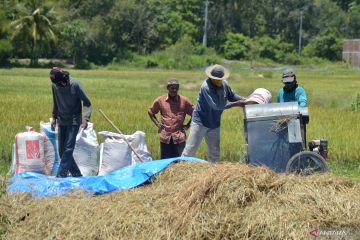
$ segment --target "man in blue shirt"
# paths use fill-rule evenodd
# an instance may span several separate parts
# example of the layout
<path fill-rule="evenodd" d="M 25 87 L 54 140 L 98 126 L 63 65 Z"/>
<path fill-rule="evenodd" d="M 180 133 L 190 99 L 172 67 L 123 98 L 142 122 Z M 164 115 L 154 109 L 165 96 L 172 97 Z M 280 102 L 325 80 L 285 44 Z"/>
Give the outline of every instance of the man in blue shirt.
<path fill-rule="evenodd" d="M 204 137 L 208 148 L 208 161 L 216 163 L 220 160 L 220 127 L 221 117 L 223 110 L 235 106 L 244 107 L 246 98 L 237 95 L 233 91 L 226 80 L 229 76 L 229 72 L 222 65 L 214 65 L 207 68 L 205 72 L 208 78 L 203 83 L 200 89 L 196 107 L 192 115 L 192 121 L 189 136 L 184 150 L 181 156 L 194 156 Z M 228 103 L 228 101 L 232 102 L 234 103 Z"/>
<path fill-rule="evenodd" d="M 299 106 L 302 107 L 307 107 L 307 98 L 305 90 L 300 86 L 297 84 L 295 72 L 291 69 L 285 69 L 287 70 L 283 71 L 282 78 L 282 82 L 284 83 L 284 87 L 283 88 L 279 90 L 277 97 L 277 102 L 298 102 Z"/>

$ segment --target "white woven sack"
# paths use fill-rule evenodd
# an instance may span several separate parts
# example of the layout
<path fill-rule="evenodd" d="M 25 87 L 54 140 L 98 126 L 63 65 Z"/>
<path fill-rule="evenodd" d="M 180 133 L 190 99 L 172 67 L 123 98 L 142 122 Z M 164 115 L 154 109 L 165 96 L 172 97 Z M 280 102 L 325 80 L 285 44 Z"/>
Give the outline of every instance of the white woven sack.
<path fill-rule="evenodd" d="M 88 127 L 84 130 L 82 127 L 77 135 L 75 147 L 73 155 L 76 162 L 83 176 L 92 176 L 97 175 L 99 167 L 98 155 L 98 151 L 99 145 L 97 139 L 96 133 L 94 129 L 93 123 L 88 123 Z"/>
<path fill-rule="evenodd" d="M 131 165 L 131 150 L 123 139 L 112 139 L 108 138 L 101 144 L 100 151 L 100 161 L 99 176 L 107 175 L 111 172 L 119 169 L 126 166 Z"/>
<path fill-rule="evenodd" d="M 16 163 L 15 172 L 16 174 L 24 172 L 35 172 L 45 174 L 45 168 L 44 145 L 44 138 L 42 134 L 38 133 L 32 129 L 26 132 L 18 133 L 15 138 L 15 145 Z"/>
<path fill-rule="evenodd" d="M 104 131 L 98 133 L 105 138 L 105 142 L 101 144 L 100 149 L 100 164 L 99 175 L 105 175 L 120 168 L 134 164 L 141 161 L 138 158 L 128 145 L 123 138 L 126 137 L 127 140 L 139 155 L 143 161 L 151 161 L 152 159 L 151 155 L 148 151 L 145 141 L 145 133 L 141 131 L 137 131 L 131 135 L 125 135 Z"/>
<path fill-rule="evenodd" d="M 58 134 L 56 130 L 55 131 L 51 130 L 51 124 L 50 122 L 44 123 L 45 122 L 40 122 L 40 132 L 43 134 L 44 138 L 44 153 L 46 161 L 45 160 L 46 166 L 46 173 L 49 175 L 56 175 L 59 167 L 60 161 L 59 153 L 58 148 Z"/>
<path fill-rule="evenodd" d="M 145 133 L 141 131 L 137 131 L 132 135 L 126 135 L 129 142 L 131 142 L 131 144 L 134 149 L 140 157 L 142 161 L 143 162 L 152 160 L 152 157 L 148 149 L 146 144 Z M 132 164 L 134 164 L 140 162 L 141 162 L 134 152 L 132 150 L 131 154 L 132 160 Z"/>

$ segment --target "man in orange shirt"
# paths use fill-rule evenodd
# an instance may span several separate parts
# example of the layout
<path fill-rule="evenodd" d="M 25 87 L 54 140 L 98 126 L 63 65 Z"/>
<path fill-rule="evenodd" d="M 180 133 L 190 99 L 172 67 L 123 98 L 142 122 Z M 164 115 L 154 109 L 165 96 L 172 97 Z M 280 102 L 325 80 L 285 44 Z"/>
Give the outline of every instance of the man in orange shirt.
<path fill-rule="evenodd" d="M 180 85 L 178 79 L 170 79 L 167 83 L 168 94 L 156 98 L 152 105 L 148 110 L 149 117 L 157 127 L 159 132 L 160 142 L 161 159 L 176 157 L 180 156 L 185 146 L 186 136 L 185 130 L 190 127 L 191 120 L 184 126 L 184 122 L 186 115 L 191 116 L 195 106 L 190 102 L 188 98 L 178 94 L 179 87 Z M 156 114 L 160 112 L 161 117 L 161 121 L 157 121 Z"/>

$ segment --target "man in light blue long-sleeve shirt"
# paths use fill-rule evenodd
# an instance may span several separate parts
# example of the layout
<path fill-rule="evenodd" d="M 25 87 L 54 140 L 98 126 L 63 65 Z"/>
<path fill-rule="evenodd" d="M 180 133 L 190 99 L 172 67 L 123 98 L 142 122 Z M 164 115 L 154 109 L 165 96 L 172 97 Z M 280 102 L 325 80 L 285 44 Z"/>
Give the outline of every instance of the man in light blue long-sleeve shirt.
<path fill-rule="evenodd" d="M 220 160 L 220 125 L 222 112 L 226 109 L 235 106 L 239 106 L 243 107 L 245 104 L 245 98 L 237 95 L 233 91 L 226 80 L 229 76 L 229 72 L 225 68 L 220 65 L 214 65 L 207 68 L 205 72 L 208 78 L 203 83 L 200 88 L 197 104 L 194 111 L 193 111 L 189 137 L 182 155 L 185 156 L 194 156 L 204 137 L 208 148 L 208 161 L 216 163 Z"/>
<path fill-rule="evenodd" d="M 277 102 L 298 102 L 299 107 L 307 107 L 307 98 L 305 90 L 300 86 L 297 83 L 295 72 L 291 69 L 287 69 L 283 72 L 282 77 L 282 82 L 284 83 L 284 87 L 279 90 L 277 97 Z"/>

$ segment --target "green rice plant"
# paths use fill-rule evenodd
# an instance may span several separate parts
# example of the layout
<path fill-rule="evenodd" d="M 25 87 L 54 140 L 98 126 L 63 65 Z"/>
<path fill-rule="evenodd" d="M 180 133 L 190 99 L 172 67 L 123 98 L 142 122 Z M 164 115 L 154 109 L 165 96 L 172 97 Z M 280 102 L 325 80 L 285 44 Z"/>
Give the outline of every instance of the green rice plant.
<path fill-rule="evenodd" d="M 357 96 L 354 102 L 351 103 L 351 110 L 354 111 L 360 111 L 360 94 L 357 94 Z"/>

